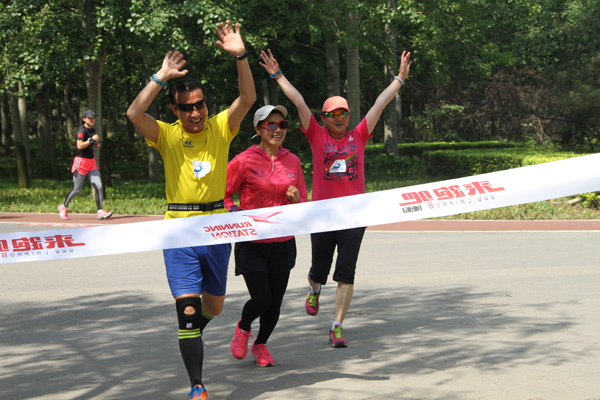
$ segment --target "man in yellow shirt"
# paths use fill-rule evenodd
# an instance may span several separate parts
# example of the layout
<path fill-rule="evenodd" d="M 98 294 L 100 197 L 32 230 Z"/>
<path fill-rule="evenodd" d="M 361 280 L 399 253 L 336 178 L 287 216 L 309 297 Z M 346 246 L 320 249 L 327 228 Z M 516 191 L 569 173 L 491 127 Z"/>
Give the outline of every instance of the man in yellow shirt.
<path fill-rule="evenodd" d="M 179 80 L 171 86 L 169 92 L 171 109 L 178 118 L 177 122 L 170 124 L 155 119 L 145 112 L 161 89 L 166 88 L 170 79 L 183 77 L 189 72 L 182 67 L 187 63 L 179 52 L 167 52 L 161 68 L 128 108 L 127 116 L 145 138 L 149 145 L 158 149 L 164 161 L 166 180 L 166 196 L 169 204 L 165 219 L 178 218 L 227 212 L 223 202 L 225 191 L 229 145 L 239 130 L 240 123 L 256 100 L 255 88 L 239 26 L 228 21 L 217 28 L 218 44 L 224 51 L 236 57 L 240 96 L 234 100 L 229 109 L 209 118 L 205 100 L 206 92 L 201 82 L 187 77 Z M 202 382 L 203 349 L 201 335 L 204 328 L 212 318 L 222 312 L 227 278 L 227 270 L 231 248 L 229 244 L 163 250 L 170 289 L 175 299 L 179 325 L 179 347 L 192 387 L 189 396 L 192 400 L 207 399 L 207 393 Z"/>

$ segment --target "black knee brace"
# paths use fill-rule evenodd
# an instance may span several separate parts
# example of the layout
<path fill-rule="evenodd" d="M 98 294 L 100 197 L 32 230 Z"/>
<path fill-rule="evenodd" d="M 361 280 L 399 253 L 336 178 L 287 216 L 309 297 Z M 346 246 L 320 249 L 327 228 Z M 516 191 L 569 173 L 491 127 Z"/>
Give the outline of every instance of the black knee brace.
<path fill-rule="evenodd" d="M 183 330 L 186 329 L 198 329 L 201 316 L 202 306 L 201 299 L 198 297 L 187 297 L 176 300 L 176 305 L 177 313 L 178 317 L 179 329 Z M 187 307 L 194 307 L 194 314 L 188 315 L 184 312 Z"/>

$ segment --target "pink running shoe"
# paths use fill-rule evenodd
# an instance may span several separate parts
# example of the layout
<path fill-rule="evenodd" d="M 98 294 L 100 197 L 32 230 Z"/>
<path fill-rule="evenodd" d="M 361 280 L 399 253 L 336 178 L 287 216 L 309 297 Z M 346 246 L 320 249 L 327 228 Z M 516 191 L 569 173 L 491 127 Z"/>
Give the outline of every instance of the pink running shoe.
<path fill-rule="evenodd" d="M 342 325 L 334 327 L 331 331 L 330 329 L 329 337 L 329 341 L 332 345 L 332 347 L 337 348 L 344 348 L 348 346 L 347 341 L 343 338 L 342 333 Z"/>
<path fill-rule="evenodd" d="M 64 220 L 69 220 L 68 213 L 68 209 L 62 204 L 58 206 L 58 210 L 60 218 Z"/>
<path fill-rule="evenodd" d="M 257 366 L 262 367 L 270 367 L 274 365 L 274 361 L 269 352 L 266 344 L 253 344 L 251 348 L 251 354 L 256 358 Z"/>
<path fill-rule="evenodd" d="M 112 212 L 107 212 L 101 209 L 102 210 L 98 210 L 97 215 L 97 219 L 100 220 L 106 219 L 110 218 L 113 214 Z"/>
<path fill-rule="evenodd" d="M 239 328 L 240 319 L 236 325 L 236 328 L 233 339 L 230 346 L 232 355 L 238 359 L 243 359 L 246 357 L 248 349 L 248 341 L 251 336 L 250 331 L 245 331 Z"/>
<path fill-rule="evenodd" d="M 320 292 L 317 294 L 314 293 L 312 289 L 310 289 L 305 303 L 306 311 L 308 315 L 317 315 L 319 308 L 319 300 Z"/>

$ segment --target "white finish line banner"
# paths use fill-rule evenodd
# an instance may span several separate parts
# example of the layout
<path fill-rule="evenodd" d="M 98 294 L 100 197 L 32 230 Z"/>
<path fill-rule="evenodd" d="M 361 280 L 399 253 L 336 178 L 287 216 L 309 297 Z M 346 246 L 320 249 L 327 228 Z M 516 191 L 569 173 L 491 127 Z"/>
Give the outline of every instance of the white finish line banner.
<path fill-rule="evenodd" d="M 351 228 L 438 217 L 540 201 L 600 190 L 600 153 L 565 160 L 479 175 L 384 191 L 319 201 L 214 215 L 107 226 L 0 234 L 0 263 L 8 263 L 62 259 L 137 252 L 191 246 L 238 242 Z"/>

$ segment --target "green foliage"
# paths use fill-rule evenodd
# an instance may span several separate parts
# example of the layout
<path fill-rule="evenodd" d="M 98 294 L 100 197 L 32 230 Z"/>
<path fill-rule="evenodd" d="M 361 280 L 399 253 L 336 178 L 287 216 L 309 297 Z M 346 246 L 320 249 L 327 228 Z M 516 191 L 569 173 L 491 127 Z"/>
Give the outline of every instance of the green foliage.
<path fill-rule="evenodd" d="M 582 154 L 566 152 L 559 152 L 545 149 L 523 148 L 517 148 L 510 149 L 479 149 L 458 151 L 454 150 L 438 150 L 423 153 L 423 166 L 425 174 L 448 179 L 485 173 L 554 161 L 578 156 Z"/>
<path fill-rule="evenodd" d="M 34 179 L 31 189 L 18 188 L 17 183 L 6 173 L 15 163 L 6 162 L 7 158 L 0 158 L 0 208 L 0 212 L 34 212 L 55 213 L 57 205 L 62 203 L 66 195 L 72 188 L 72 179 Z M 105 208 L 120 214 L 158 215 L 165 213 L 165 186 L 164 181 L 152 183 L 134 176 L 137 169 L 133 169 L 130 179 L 126 179 L 127 172 L 122 168 L 139 161 L 131 161 L 118 164 L 122 167 L 116 169 L 121 179 L 114 179 L 114 187 L 108 188 Z M 585 200 L 578 205 L 572 206 L 567 203 L 567 199 L 560 199 L 483 211 L 447 217 L 444 219 L 518 219 L 522 220 L 535 219 L 600 219 L 600 193 L 589 193 L 578 196 Z M 366 157 L 367 181 L 366 188 L 368 192 L 405 187 L 439 180 L 439 176 L 426 176 L 420 166 L 421 158 L 414 155 L 378 155 L 374 157 Z M 488 158 L 493 159 L 492 154 L 497 153 L 499 159 L 511 153 L 525 164 L 531 164 L 555 160 L 576 155 L 576 154 L 547 151 L 537 151 L 519 146 L 512 149 L 488 149 Z M 81 194 L 74 199 L 69 208 L 72 213 L 95 213 L 95 203 L 87 183 Z M 301 156 L 309 192 L 311 192 L 311 172 L 310 157 Z M 464 167 L 465 170 L 480 168 L 481 161 L 474 157 L 467 156 L 463 159 L 474 163 L 475 167 Z M 460 153 L 485 155 L 486 149 L 475 150 L 454 150 L 454 153 Z M 129 149 L 131 153 L 142 154 L 142 148 L 135 144 L 135 149 Z M 495 168 L 500 164 L 496 162 L 484 167 L 490 169 Z M 366 152 L 375 154 L 372 147 L 378 147 L 371 144 Z M 450 149 L 434 151 L 452 153 Z M 465 146 L 465 142 L 455 146 Z"/>
<path fill-rule="evenodd" d="M 420 161 L 418 157 L 414 156 L 391 154 L 378 154 L 374 156 L 365 157 L 365 170 L 368 178 L 373 177 L 382 178 L 385 176 L 400 178 L 418 176 L 419 174 L 418 166 L 420 165 Z"/>
<path fill-rule="evenodd" d="M 0 157 L 0 176 L 9 177 L 16 177 L 17 175 L 17 167 L 15 159 L 12 157 L 2 156 L 4 157 Z"/>
<path fill-rule="evenodd" d="M 421 140 L 425 141 L 436 140 L 438 137 L 438 131 L 437 127 L 442 120 L 451 118 L 463 112 L 465 108 L 459 105 L 442 105 L 438 108 L 425 109 L 421 114 L 408 118 L 414 125 L 416 130 L 420 131 Z M 447 139 L 449 135 L 451 140 L 460 136 L 451 132 L 447 132 L 447 136 L 442 139 Z"/>
<path fill-rule="evenodd" d="M 430 152 L 440 150 L 466 150 L 489 149 L 509 149 L 520 148 L 524 146 L 523 143 L 491 141 L 482 141 L 478 142 L 438 142 L 420 143 L 402 144 L 398 146 L 400 154 L 407 154 L 420 156 L 425 152 Z"/>
<path fill-rule="evenodd" d="M 584 193 L 577 196 L 578 197 L 582 199 L 582 205 L 587 208 L 598 209 L 600 209 L 600 192 L 594 192 L 590 193 Z"/>
<path fill-rule="evenodd" d="M 72 163 L 73 162 L 62 159 L 58 161 L 49 161 L 44 159 L 40 157 L 35 157 L 32 162 L 33 175 L 40 178 L 51 179 L 69 179 L 72 175 L 70 171 Z"/>
<path fill-rule="evenodd" d="M 460 219 L 473 220 L 588 220 L 600 218 L 600 212 L 597 207 L 593 208 L 583 207 L 579 205 L 570 206 L 569 202 L 570 198 L 563 198 L 551 200 L 525 204 L 467 213 L 444 217 L 441 219 L 462 220 Z"/>
<path fill-rule="evenodd" d="M 559 48 L 556 53 L 556 62 L 547 67 L 542 83 L 548 85 L 552 101 L 548 106 L 547 112 L 554 116 L 554 129 L 559 135 L 558 139 L 564 149 L 573 149 L 579 144 L 586 143 L 592 151 L 597 151 L 600 134 L 600 117 L 597 106 L 600 102 L 600 3 L 596 0 L 581 0 L 567 3 L 562 11 L 562 18 L 564 22 L 560 28 Z"/>
<path fill-rule="evenodd" d="M 66 121 L 88 104 L 84 65 L 106 53 L 102 85 L 104 139 L 110 138 L 109 163 L 123 178 L 147 170 L 144 150 L 134 149 L 135 158 L 115 144 L 122 141 L 124 150 L 135 138 L 133 127 L 126 121 L 125 110 L 156 70 L 167 50 L 183 51 L 190 74 L 206 83 L 211 113 L 229 106 L 238 94 L 235 62 L 216 45 L 215 25 L 226 19 L 241 23 L 259 99 L 251 114 L 268 98 L 289 108 L 292 127 L 285 145 L 297 154 L 308 154 L 307 144 L 297 125 L 298 118 L 295 109 L 258 64 L 260 51 L 271 47 L 287 77 L 299 88 L 312 110 L 317 111 L 327 95 L 324 37 L 333 35 L 340 51 L 340 77 L 345 81 L 346 45 L 356 39 L 360 50 L 361 112 L 364 116 L 378 94 L 390 83 L 383 73 L 384 65 L 395 65 L 402 50 L 411 50 L 413 62 L 409 79 L 401 91 L 403 138 L 407 142 L 529 141 L 560 144 L 564 149 L 596 151 L 600 143 L 600 115 L 596 110 L 600 99 L 600 24 L 598 0 L 485 0 L 475 1 L 455 0 L 425 1 L 336 0 L 336 7 L 310 0 L 277 1 L 273 0 L 93 0 L 89 12 L 80 0 L 15 0 L 0 3 L 0 95 L 22 81 L 29 114 L 29 131 L 34 173 L 38 177 L 62 175 L 74 155 L 67 143 Z M 36 143 L 34 93 L 37 82 L 49 83 L 54 141 L 57 145 L 56 163 L 39 161 Z M 372 153 L 368 162 L 393 173 L 414 169 L 415 161 L 403 156 L 420 156 L 429 149 L 407 153 L 400 147 L 399 157 L 385 157 Z M 251 145 L 252 127 L 249 116 L 243 121 L 239 139 L 232 145 L 232 156 Z M 464 171 L 492 169 L 515 164 L 506 157 L 464 164 Z M 171 118 L 165 91 L 160 94 L 151 112 L 164 121 Z M 347 24 L 347 12 L 358 12 L 358 24 Z M 394 29 L 386 32 L 385 23 Z"/>
<path fill-rule="evenodd" d="M 511 154 L 500 154 L 472 153 L 440 150 L 438 151 L 423 153 L 423 161 L 425 173 L 446 178 L 453 178 L 478 174 L 506 169 L 514 168 L 522 166 L 521 160 L 515 157 Z"/>
<path fill-rule="evenodd" d="M 581 153 L 565 152 L 522 143 L 489 141 L 487 142 L 460 142 L 456 143 L 448 142 L 402 144 L 398 146 L 398 155 L 388 155 L 382 154 L 383 144 L 371 144 L 366 148 L 365 155 L 366 171 L 376 170 L 378 174 L 387 175 L 421 177 L 425 176 L 446 179 L 474 175 L 564 159 L 579 156 Z"/>

